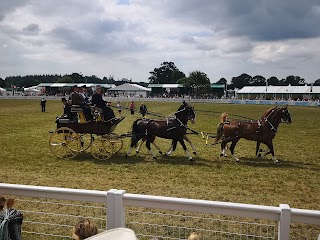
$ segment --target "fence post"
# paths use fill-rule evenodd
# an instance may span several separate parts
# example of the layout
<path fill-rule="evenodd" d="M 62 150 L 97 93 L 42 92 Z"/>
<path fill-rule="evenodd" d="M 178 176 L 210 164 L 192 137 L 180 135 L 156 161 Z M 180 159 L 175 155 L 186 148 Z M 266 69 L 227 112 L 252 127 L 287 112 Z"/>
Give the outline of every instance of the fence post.
<path fill-rule="evenodd" d="M 107 214 L 106 218 L 107 218 L 106 230 L 112 229 L 115 228 L 115 221 L 114 223 L 115 217 L 115 191 L 116 193 L 117 189 L 110 189 L 107 193 L 106 206 L 107 204 Z"/>
<path fill-rule="evenodd" d="M 290 240 L 290 228 L 291 214 L 291 210 L 289 205 L 287 204 L 281 204 L 279 205 L 281 212 L 280 219 L 278 227 L 278 239 L 281 240 Z"/>
<path fill-rule="evenodd" d="M 124 195 L 126 191 L 124 190 L 117 190 L 115 193 L 115 211 L 114 220 L 115 226 L 113 227 L 117 228 L 121 227 L 125 227 L 125 209 L 123 203 L 123 195 Z"/>

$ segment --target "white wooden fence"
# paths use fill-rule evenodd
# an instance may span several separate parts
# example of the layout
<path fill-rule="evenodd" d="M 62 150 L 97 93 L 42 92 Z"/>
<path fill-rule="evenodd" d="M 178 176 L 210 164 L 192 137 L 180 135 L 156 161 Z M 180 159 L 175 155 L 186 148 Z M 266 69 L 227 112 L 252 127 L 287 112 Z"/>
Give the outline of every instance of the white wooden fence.
<path fill-rule="evenodd" d="M 221 215 L 226 216 L 234 216 L 247 218 L 260 219 L 278 222 L 278 239 L 285 240 L 290 240 L 290 223 L 300 223 L 320 226 L 320 211 L 290 208 L 288 204 L 282 204 L 278 207 L 246 204 L 223 202 L 200 200 L 180 198 L 134 194 L 127 193 L 123 190 L 111 189 L 108 191 L 89 190 L 49 187 L 24 185 L 0 183 L 0 194 L 27 197 L 77 201 L 80 201 L 104 204 L 107 208 L 106 213 L 106 228 L 109 229 L 127 226 L 125 215 L 127 207 L 138 207 L 178 211 Z M 175 240 L 180 238 L 171 238 Z"/>

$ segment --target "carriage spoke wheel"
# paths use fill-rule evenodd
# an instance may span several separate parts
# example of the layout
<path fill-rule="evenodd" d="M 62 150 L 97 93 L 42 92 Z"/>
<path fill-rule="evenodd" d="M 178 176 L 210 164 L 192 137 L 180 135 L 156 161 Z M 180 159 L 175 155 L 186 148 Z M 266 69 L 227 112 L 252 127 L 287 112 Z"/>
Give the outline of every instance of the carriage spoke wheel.
<path fill-rule="evenodd" d="M 113 146 L 111 142 L 105 137 L 99 137 L 94 139 L 91 145 L 91 153 L 94 158 L 100 160 L 104 160 L 108 159 L 112 156 L 113 152 Z"/>
<path fill-rule="evenodd" d="M 72 129 L 65 127 L 61 127 L 63 128 L 58 128 L 55 132 L 51 134 L 49 141 L 49 146 L 50 150 L 53 154 L 54 155 L 59 158 L 70 158 L 74 157 L 80 152 L 81 146 L 79 135 L 74 131 Z"/>
<path fill-rule="evenodd" d="M 122 149 L 123 145 L 123 139 L 120 138 L 119 135 L 115 134 L 111 134 L 107 137 L 109 137 L 109 140 L 113 146 L 113 152 L 114 154 L 119 152 Z"/>
<path fill-rule="evenodd" d="M 84 152 L 90 148 L 93 140 L 93 138 L 92 134 L 81 134 L 80 136 L 81 152 Z"/>

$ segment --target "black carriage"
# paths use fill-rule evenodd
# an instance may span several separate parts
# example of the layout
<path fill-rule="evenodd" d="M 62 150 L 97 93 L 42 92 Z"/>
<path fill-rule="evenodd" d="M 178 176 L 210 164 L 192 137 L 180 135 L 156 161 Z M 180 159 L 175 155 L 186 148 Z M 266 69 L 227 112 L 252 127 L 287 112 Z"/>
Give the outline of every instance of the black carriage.
<path fill-rule="evenodd" d="M 70 117 L 65 116 L 57 117 L 56 121 L 57 125 L 57 130 L 50 132 L 52 133 L 49 140 L 49 148 L 54 155 L 59 158 L 71 158 L 89 149 L 92 155 L 96 159 L 102 160 L 109 159 L 114 154 L 118 152 L 122 149 L 123 143 L 122 136 L 113 133 L 116 127 L 124 118 L 117 119 L 113 119 L 109 121 L 103 121 L 100 111 L 92 107 L 92 111 L 93 119 L 86 122 L 82 109 L 76 106 L 72 106 L 71 110 L 74 115 Z"/>

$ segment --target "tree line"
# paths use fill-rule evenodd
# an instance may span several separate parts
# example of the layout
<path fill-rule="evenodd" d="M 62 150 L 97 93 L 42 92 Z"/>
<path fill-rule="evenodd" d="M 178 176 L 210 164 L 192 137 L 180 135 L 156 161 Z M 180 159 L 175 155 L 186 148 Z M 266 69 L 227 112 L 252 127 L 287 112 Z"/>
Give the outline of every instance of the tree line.
<path fill-rule="evenodd" d="M 10 76 L 5 78 L 4 80 L 0 78 L 0 87 L 5 88 L 9 88 L 13 86 L 20 88 L 34 86 L 43 83 L 87 83 L 110 84 L 120 85 L 124 83 L 137 83 L 143 86 L 147 86 L 149 84 L 145 82 L 133 82 L 132 79 L 128 79 L 124 78 L 120 80 L 115 80 L 112 76 L 100 78 L 94 75 L 90 76 L 84 76 L 78 73 L 71 73 L 73 74 L 59 75 L 56 74 L 52 75 L 38 75 L 16 76 Z M 149 83 L 156 84 L 182 84 L 187 90 L 196 89 L 197 94 L 207 92 L 210 88 L 210 80 L 207 75 L 207 74 L 199 70 L 191 71 L 188 76 L 177 68 L 174 62 L 162 62 L 159 68 L 154 68 L 154 70 L 150 72 Z M 280 86 L 284 86 L 288 85 L 297 86 L 306 84 L 305 79 L 299 76 L 290 75 L 283 79 L 279 79 L 274 76 L 267 79 L 261 75 L 251 76 L 245 73 L 232 78 L 230 84 L 227 84 L 227 79 L 223 78 L 219 79 L 216 83 L 226 85 L 228 89 L 242 88 L 245 86 L 263 86 L 267 85 Z M 312 83 L 315 85 L 320 86 L 320 78 Z"/>

